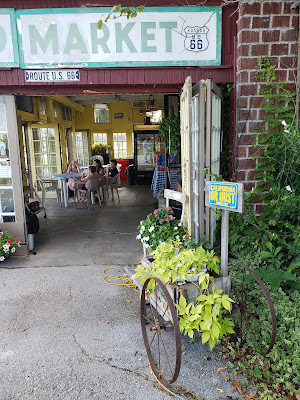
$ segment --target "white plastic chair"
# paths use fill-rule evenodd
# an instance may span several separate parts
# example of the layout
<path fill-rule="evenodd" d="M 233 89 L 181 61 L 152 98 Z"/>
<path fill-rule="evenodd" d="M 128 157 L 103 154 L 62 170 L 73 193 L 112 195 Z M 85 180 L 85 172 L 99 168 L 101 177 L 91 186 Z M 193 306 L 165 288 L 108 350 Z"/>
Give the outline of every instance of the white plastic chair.
<path fill-rule="evenodd" d="M 62 203 L 61 201 L 62 199 L 61 194 L 61 190 L 58 186 L 58 180 L 54 179 L 43 179 L 38 176 L 37 177 L 37 181 L 39 184 L 41 188 L 42 192 L 42 205 L 45 209 L 46 194 L 47 192 L 52 191 L 56 191 L 57 203 L 61 205 L 62 207 Z"/>
<path fill-rule="evenodd" d="M 107 196 L 109 196 L 108 188 L 110 187 L 111 188 L 112 200 L 114 200 L 114 195 L 113 191 L 115 188 L 118 198 L 119 202 L 120 200 L 118 189 L 121 183 L 120 178 L 120 171 L 122 166 L 121 164 L 117 164 L 117 168 L 119 173 L 116 176 L 108 178 L 106 180 Z"/>
<path fill-rule="evenodd" d="M 90 189 L 86 190 L 80 188 L 80 182 L 75 182 L 74 191 L 74 209 L 76 209 L 77 199 L 77 194 L 79 193 L 85 197 L 86 197 L 87 201 L 87 206 L 89 210 L 91 206 L 95 204 L 95 192 L 97 192 L 98 199 L 100 208 L 102 206 L 101 197 L 101 187 L 103 190 L 103 180 L 102 182 L 100 175 L 97 184 L 98 185 L 92 184 Z M 104 196 L 104 202 L 105 200 L 105 194 Z M 104 195 L 104 190 L 103 193 Z"/>

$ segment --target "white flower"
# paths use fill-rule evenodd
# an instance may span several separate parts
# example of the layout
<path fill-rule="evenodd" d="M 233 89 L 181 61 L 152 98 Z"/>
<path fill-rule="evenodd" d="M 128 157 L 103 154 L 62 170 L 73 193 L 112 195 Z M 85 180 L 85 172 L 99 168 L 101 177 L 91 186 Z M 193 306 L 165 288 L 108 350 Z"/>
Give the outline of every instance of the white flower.
<path fill-rule="evenodd" d="M 149 236 L 148 236 L 144 238 L 145 241 L 149 241 Z"/>
<path fill-rule="evenodd" d="M 174 230 L 178 230 L 178 227 L 176 226 L 175 225 Z"/>
<path fill-rule="evenodd" d="M 286 126 L 287 124 L 283 119 L 281 122 L 283 126 Z"/>
<path fill-rule="evenodd" d="M 4 261 L 5 259 L 4 255 L 3 257 L 2 255 L 0 258 L 0 261 Z"/>
<path fill-rule="evenodd" d="M 150 234 L 155 228 L 153 227 L 155 226 L 151 226 L 149 229 Z"/>
<path fill-rule="evenodd" d="M 285 187 L 287 189 L 285 190 L 291 191 L 292 190 L 290 186 L 291 185 L 289 185 Z"/>
<path fill-rule="evenodd" d="M 145 230 L 145 226 L 143 224 L 141 228 L 141 233 Z"/>
<path fill-rule="evenodd" d="M 178 235 L 175 237 L 177 241 L 180 241 L 180 236 Z"/>
<path fill-rule="evenodd" d="M 141 235 L 139 234 L 136 236 L 136 239 L 139 239 L 137 240 L 141 239 Z"/>
<path fill-rule="evenodd" d="M 21 245 L 19 241 L 18 243 L 18 247 L 21 247 Z"/>
<path fill-rule="evenodd" d="M 9 251 L 9 246 L 10 248 L 9 244 L 5 244 L 3 245 L 3 249 L 5 252 Z"/>
<path fill-rule="evenodd" d="M 11 252 L 13 253 L 17 250 L 15 248 L 11 248 Z"/>

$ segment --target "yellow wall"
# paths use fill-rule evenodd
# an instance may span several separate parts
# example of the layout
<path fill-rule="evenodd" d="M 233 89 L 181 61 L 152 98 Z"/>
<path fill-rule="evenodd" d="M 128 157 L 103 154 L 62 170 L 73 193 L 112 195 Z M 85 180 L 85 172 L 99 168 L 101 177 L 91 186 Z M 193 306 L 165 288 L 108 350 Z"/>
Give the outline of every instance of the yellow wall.
<path fill-rule="evenodd" d="M 132 102 L 115 102 L 113 103 L 108 103 L 110 122 L 106 124 L 98 123 L 94 123 L 94 110 L 92 105 L 84 105 L 85 111 L 82 113 L 75 112 L 75 129 L 78 130 L 88 129 L 91 135 L 91 142 L 93 145 L 93 133 L 107 133 L 107 144 L 111 146 L 111 154 L 113 157 L 113 133 L 122 133 L 126 132 L 127 140 L 127 157 L 133 157 L 133 146 L 132 142 L 133 124 L 143 124 L 146 113 L 146 109 L 132 108 Z M 124 117 L 121 119 L 116 119 L 114 115 L 119 113 L 123 113 Z M 163 105 L 162 100 L 160 103 L 156 102 L 155 105 Z"/>

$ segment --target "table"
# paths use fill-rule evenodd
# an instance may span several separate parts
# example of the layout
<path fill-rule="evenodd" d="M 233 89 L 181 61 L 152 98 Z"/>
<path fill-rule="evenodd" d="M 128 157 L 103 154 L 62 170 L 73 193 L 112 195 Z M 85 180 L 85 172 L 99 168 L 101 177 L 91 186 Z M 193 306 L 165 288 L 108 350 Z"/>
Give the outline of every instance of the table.
<path fill-rule="evenodd" d="M 79 178 L 82 176 L 82 172 L 77 172 L 73 173 L 67 173 L 57 174 L 53 174 L 53 179 L 61 179 L 62 197 L 61 201 L 64 203 L 65 207 L 68 207 L 68 186 L 67 182 L 69 178 Z"/>
<path fill-rule="evenodd" d="M 166 184 L 166 171 L 158 171 L 155 167 L 152 181 L 151 188 L 153 192 L 153 197 L 158 199 L 159 193 L 162 188 L 165 188 Z M 176 181 L 181 179 L 181 177 L 180 170 L 169 170 L 170 189 L 175 190 L 176 190 Z"/>

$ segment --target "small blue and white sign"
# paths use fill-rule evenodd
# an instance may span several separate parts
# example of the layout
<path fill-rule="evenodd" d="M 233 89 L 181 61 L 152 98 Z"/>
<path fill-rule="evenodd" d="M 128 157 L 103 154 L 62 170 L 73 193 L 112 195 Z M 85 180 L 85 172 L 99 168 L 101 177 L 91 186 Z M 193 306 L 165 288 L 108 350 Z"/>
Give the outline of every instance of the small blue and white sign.
<path fill-rule="evenodd" d="M 209 206 L 221 207 L 225 209 L 236 209 L 237 207 L 238 186 L 237 183 L 209 182 Z"/>

